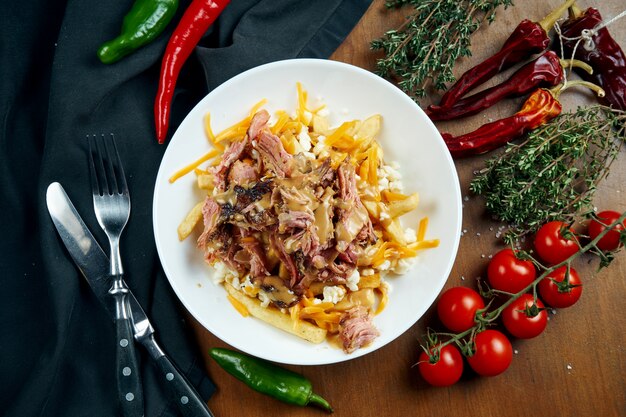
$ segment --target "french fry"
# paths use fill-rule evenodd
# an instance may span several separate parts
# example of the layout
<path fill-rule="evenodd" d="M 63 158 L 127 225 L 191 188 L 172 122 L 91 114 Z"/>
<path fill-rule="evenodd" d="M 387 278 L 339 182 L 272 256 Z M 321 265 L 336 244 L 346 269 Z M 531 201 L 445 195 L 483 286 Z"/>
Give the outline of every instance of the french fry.
<path fill-rule="evenodd" d="M 393 201 L 388 204 L 388 212 L 391 218 L 396 218 L 413 210 L 418 207 L 419 201 L 419 193 L 414 193 L 410 195 L 406 199 L 402 200 Z"/>
<path fill-rule="evenodd" d="M 180 224 L 177 229 L 178 235 L 179 240 L 182 241 L 188 237 L 193 231 L 197 224 L 201 221 L 203 216 L 202 210 L 204 203 L 203 201 L 196 204 L 189 212 L 185 218 Z"/>
<path fill-rule="evenodd" d="M 362 204 L 364 205 L 371 217 L 372 217 L 376 219 L 380 219 L 381 207 L 381 203 L 375 202 L 377 201 L 361 200 Z"/>
<path fill-rule="evenodd" d="M 380 131 L 382 118 L 380 114 L 376 114 L 365 119 L 359 126 L 355 136 L 361 138 L 375 138 L 379 131 Z"/>
<path fill-rule="evenodd" d="M 356 306 L 363 306 L 368 308 L 372 306 L 376 301 L 374 293 L 374 289 L 370 288 L 366 288 L 355 292 L 349 293 L 347 296 L 334 306 L 333 310 L 345 311 L 350 309 Z"/>
<path fill-rule="evenodd" d="M 321 135 L 328 135 L 330 129 L 328 120 L 324 117 L 315 114 L 314 113 L 312 122 L 313 126 L 313 132 L 317 133 Z"/>
<path fill-rule="evenodd" d="M 375 288 L 379 287 L 381 282 L 380 277 L 381 276 L 377 273 L 374 274 L 366 276 L 361 275 L 360 280 L 358 284 L 359 289 L 370 288 Z"/>
<path fill-rule="evenodd" d="M 393 241 L 397 242 L 398 244 L 403 246 L 407 244 L 407 242 L 404 235 L 404 231 L 399 221 L 400 220 L 396 218 L 389 222 L 383 222 L 383 226 Z"/>
<path fill-rule="evenodd" d="M 206 174 L 202 174 L 197 176 L 197 184 L 200 189 L 208 190 L 212 190 L 214 188 L 213 177 L 212 175 Z"/>
<path fill-rule="evenodd" d="M 308 322 L 299 320 L 296 326 L 290 316 L 281 312 L 273 307 L 262 307 L 260 301 L 247 296 L 238 291 L 225 281 L 224 285 L 229 295 L 242 304 L 252 316 L 257 318 L 275 327 L 304 339 L 310 342 L 318 344 L 326 340 L 327 331 L 319 327 Z"/>

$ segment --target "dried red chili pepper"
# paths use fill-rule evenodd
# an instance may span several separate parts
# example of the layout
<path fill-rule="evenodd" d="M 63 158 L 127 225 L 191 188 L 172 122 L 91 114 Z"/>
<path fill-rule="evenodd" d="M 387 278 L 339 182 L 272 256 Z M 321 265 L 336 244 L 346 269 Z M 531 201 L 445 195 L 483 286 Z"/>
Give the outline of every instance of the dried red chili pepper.
<path fill-rule="evenodd" d="M 554 51 L 547 51 L 536 59 L 523 66 L 504 82 L 500 84 L 460 100 L 453 106 L 449 108 L 443 108 L 439 106 L 429 106 L 425 113 L 434 121 L 443 120 L 450 120 L 475 114 L 495 104 L 504 98 L 523 96 L 539 88 L 552 87 L 563 83 L 565 74 L 564 67 L 582 67 L 587 71 L 592 71 L 590 66 L 577 60 L 566 61 L 560 59 Z"/>
<path fill-rule="evenodd" d="M 443 96 L 439 104 L 441 108 L 448 108 L 452 106 L 469 91 L 485 82 L 496 74 L 529 57 L 546 49 L 550 43 L 550 39 L 547 34 L 566 9 L 573 4 L 575 0 L 568 0 L 537 23 L 526 19 L 519 23 L 502 47 L 497 53 L 464 73 L 448 90 Z"/>
<path fill-rule="evenodd" d="M 163 143 L 166 137 L 169 123 L 171 104 L 177 79 L 183 65 L 197 44 L 208 29 L 221 13 L 230 0 L 193 0 L 186 10 L 168 42 L 162 62 L 157 95 L 154 108 L 157 138 L 159 143 Z"/>
<path fill-rule="evenodd" d="M 600 86 L 606 91 L 606 95 L 602 100 L 607 104 L 621 110 L 626 110 L 626 55 L 615 40 L 611 36 L 606 27 L 602 27 L 592 37 L 592 45 L 586 46 L 584 40 L 578 44 L 574 57 L 588 63 L 594 68 L 594 75 L 581 73 L 581 77 Z M 567 38 L 574 39 L 581 37 L 584 30 L 593 30 L 602 22 L 602 18 L 598 10 L 594 8 L 589 8 L 584 12 L 576 7 L 570 7 L 570 18 L 561 25 L 562 34 Z M 578 41 L 565 39 L 563 41 L 564 52 L 567 57 L 571 56 Z"/>
<path fill-rule="evenodd" d="M 474 131 L 460 136 L 454 136 L 444 132 L 442 136 L 452 156 L 457 158 L 481 154 L 495 149 L 546 123 L 561 113 L 562 107 L 558 99 L 560 93 L 569 87 L 577 85 L 585 85 L 595 90 L 600 97 L 605 93 L 597 86 L 584 81 L 574 81 L 568 83 L 566 88 L 560 85 L 552 89 L 539 89 L 529 96 L 520 110 L 512 116 L 486 124 Z"/>

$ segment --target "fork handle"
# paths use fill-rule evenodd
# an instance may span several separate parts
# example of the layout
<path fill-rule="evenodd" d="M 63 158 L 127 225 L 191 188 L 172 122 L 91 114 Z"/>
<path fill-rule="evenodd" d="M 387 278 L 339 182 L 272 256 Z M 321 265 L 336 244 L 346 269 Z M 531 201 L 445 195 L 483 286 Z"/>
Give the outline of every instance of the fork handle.
<path fill-rule="evenodd" d="M 137 357 L 136 358 L 132 324 L 128 306 L 127 297 L 128 289 L 123 286 L 121 287 L 114 285 L 110 292 L 114 297 L 116 301 L 116 317 L 115 321 L 116 329 L 116 370 L 118 394 L 123 417 L 144 417 L 144 410 L 143 393 Z"/>

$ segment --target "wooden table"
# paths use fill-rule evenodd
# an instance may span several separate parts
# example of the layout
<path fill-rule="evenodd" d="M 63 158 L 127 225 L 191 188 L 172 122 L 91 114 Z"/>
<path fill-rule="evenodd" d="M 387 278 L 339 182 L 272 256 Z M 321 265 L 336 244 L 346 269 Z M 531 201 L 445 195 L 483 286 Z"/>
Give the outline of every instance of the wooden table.
<path fill-rule="evenodd" d="M 337 416 L 564 416 L 626 416 L 626 337 L 624 331 L 626 327 L 626 260 L 623 251 L 609 268 L 596 274 L 597 263 L 576 265 L 584 281 L 584 291 L 581 300 L 571 308 L 551 314 L 547 330 L 536 339 L 512 341 L 515 352 L 512 365 L 503 375 L 483 379 L 467 371 L 459 383 L 449 388 L 432 388 L 420 379 L 416 369 L 411 367 L 417 360 L 419 349 L 417 340 L 428 326 L 439 327 L 433 307 L 411 328 L 395 341 L 370 354 L 351 361 L 327 366 L 288 366 L 312 380 L 316 391 L 331 402 Z M 462 238 L 455 264 L 446 286 L 475 286 L 475 278 L 485 275 L 488 257 L 503 246 L 494 233 L 499 224 L 490 221 L 481 198 L 472 196 L 467 188 L 475 170 L 483 167 L 485 156 L 456 161 L 463 195 L 469 198 L 464 204 L 463 227 L 467 232 Z M 252 391 L 218 367 L 205 353 L 204 359 L 209 374 L 218 385 L 218 391 L 208 402 L 217 417 L 286 415 L 295 416 L 322 416 L 318 409 L 289 406 Z M 517 6 L 500 12 L 495 24 L 481 28 L 472 38 L 472 57 L 459 60 L 455 68 L 456 75 L 494 53 L 518 23 L 526 17 L 537 21 L 559 4 L 559 0 L 516 1 Z M 398 26 L 410 9 L 388 12 L 381 1 L 376 0 L 350 35 L 331 58 L 373 70 L 377 54 L 369 50 L 369 42 L 387 30 Z M 598 209 L 626 210 L 626 150 L 622 149 L 609 179 L 603 182 L 594 200 Z M 510 100 L 480 115 L 438 127 L 454 133 L 473 130 L 488 119 L 506 117 L 519 107 L 521 100 Z M 605 17 L 616 15 L 626 7 L 623 0 L 579 0 L 580 7 L 597 6 Z M 226 345 L 191 319 L 203 353 L 211 347 Z M 591 100 L 588 93 L 569 91 L 561 96 L 566 110 Z M 615 39 L 626 49 L 626 17 L 610 27 Z"/>

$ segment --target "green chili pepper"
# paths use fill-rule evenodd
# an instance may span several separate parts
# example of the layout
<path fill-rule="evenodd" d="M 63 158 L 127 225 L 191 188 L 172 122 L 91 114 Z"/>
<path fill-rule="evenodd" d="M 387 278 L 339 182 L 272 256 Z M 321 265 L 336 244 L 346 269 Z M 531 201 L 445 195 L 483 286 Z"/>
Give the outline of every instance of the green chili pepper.
<path fill-rule="evenodd" d="M 173 17 L 178 7 L 178 0 L 136 0 L 129 12 L 124 17 L 120 35 L 114 39 L 106 42 L 100 46 L 97 53 L 100 60 L 106 64 L 114 63 L 144 45 L 155 39 L 166 27 Z"/>
<path fill-rule="evenodd" d="M 333 410 L 326 400 L 312 392 L 312 383 L 301 375 L 263 360 L 223 348 L 214 348 L 209 351 L 211 356 L 223 369 L 255 390 L 289 404 L 304 406 L 311 404 L 320 407 L 331 414 Z"/>

